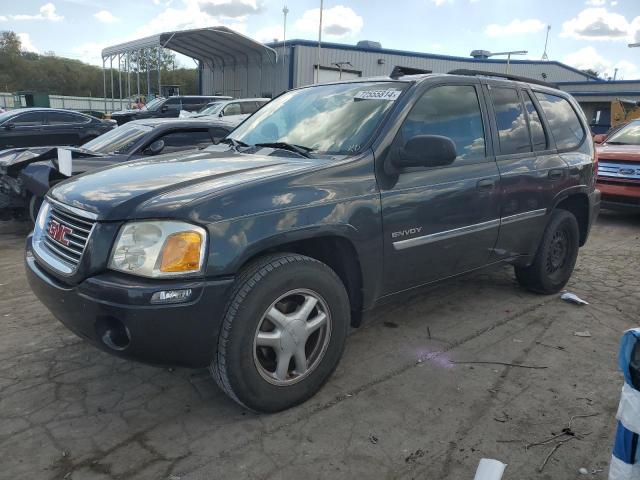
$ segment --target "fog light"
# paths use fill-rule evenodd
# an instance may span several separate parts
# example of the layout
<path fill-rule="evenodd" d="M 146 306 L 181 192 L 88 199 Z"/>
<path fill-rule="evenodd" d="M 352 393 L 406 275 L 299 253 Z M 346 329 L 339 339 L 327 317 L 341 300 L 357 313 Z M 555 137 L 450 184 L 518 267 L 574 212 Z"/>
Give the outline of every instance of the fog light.
<path fill-rule="evenodd" d="M 184 289 L 180 290 L 171 290 L 155 292 L 151 298 L 151 303 L 177 303 L 186 301 L 191 298 L 192 293 L 192 289 Z"/>

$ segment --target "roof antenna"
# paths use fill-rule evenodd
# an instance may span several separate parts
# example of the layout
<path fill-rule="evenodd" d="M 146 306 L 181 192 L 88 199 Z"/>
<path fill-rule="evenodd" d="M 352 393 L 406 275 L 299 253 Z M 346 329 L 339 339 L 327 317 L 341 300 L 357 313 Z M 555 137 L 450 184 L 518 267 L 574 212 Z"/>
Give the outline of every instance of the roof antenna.
<path fill-rule="evenodd" d="M 544 51 L 542 56 L 542 60 L 544 61 L 548 61 L 547 49 L 549 34 L 551 27 L 551 25 L 547 25 L 547 29 L 545 43 Z"/>

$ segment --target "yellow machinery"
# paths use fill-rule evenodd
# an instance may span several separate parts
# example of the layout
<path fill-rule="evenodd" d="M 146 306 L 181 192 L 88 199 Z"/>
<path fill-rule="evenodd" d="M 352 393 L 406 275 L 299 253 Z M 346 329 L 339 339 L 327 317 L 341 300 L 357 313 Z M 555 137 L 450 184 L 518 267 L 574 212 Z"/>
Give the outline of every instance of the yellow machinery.
<path fill-rule="evenodd" d="M 640 118 L 640 102 L 633 100 L 621 99 L 619 98 L 611 102 L 611 126 L 614 127 L 620 124 L 628 122 L 632 120 Z"/>

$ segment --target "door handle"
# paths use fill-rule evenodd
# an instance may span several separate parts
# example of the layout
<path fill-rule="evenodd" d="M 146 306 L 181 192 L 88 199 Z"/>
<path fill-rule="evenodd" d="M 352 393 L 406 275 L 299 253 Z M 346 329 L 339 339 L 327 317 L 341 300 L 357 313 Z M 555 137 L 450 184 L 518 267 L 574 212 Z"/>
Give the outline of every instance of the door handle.
<path fill-rule="evenodd" d="M 495 183 L 496 183 L 494 179 L 482 179 L 477 182 L 477 189 L 480 190 L 486 191 L 487 190 L 491 190 L 495 187 Z"/>
<path fill-rule="evenodd" d="M 559 179 L 563 177 L 564 175 L 564 170 L 562 169 L 551 169 L 548 173 L 548 177 L 553 180 Z"/>

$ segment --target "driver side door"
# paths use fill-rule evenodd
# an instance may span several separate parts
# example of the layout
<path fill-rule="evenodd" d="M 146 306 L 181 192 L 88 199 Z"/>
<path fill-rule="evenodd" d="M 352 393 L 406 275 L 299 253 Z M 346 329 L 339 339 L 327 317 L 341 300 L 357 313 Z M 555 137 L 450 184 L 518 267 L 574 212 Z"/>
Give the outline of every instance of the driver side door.
<path fill-rule="evenodd" d="M 381 197 L 383 214 L 385 294 L 390 294 L 477 268 L 486 264 L 498 237 L 500 218 L 499 174 L 490 140 L 490 131 L 482 91 L 477 83 L 436 84 L 422 94 L 404 121 L 394 141 L 394 147 L 399 147 L 415 135 L 440 135 L 450 138 L 455 143 L 457 156 L 451 165 L 439 167 L 422 167 L 406 168 L 398 173 L 394 182 L 381 182 Z"/>

